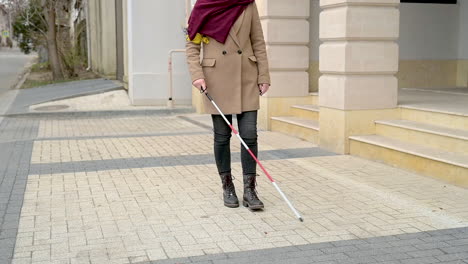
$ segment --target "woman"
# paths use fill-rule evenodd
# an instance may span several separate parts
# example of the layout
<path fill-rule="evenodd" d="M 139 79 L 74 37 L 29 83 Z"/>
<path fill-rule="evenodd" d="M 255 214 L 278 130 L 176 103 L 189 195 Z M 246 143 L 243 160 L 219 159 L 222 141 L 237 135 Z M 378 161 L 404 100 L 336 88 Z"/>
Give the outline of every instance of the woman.
<path fill-rule="evenodd" d="M 194 86 L 202 92 L 208 91 L 230 122 L 233 114 L 237 114 L 238 128 L 240 135 L 256 156 L 258 152 L 257 141 L 257 111 L 259 107 L 259 96 L 269 91 L 270 81 L 265 43 L 257 8 L 253 0 L 198 0 L 194 7 L 189 21 L 186 51 L 189 68 Z M 231 130 L 207 98 L 204 98 L 205 112 L 212 115 L 214 134 L 214 151 L 217 168 L 222 181 L 224 205 L 233 208 L 238 207 L 239 203 L 236 193 L 231 173 L 230 146 Z M 244 188 L 243 205 L 253 210 L 263 209 L 264 205 L 256 195 L 256 162 L 241 145 L 241 158 Z"/>

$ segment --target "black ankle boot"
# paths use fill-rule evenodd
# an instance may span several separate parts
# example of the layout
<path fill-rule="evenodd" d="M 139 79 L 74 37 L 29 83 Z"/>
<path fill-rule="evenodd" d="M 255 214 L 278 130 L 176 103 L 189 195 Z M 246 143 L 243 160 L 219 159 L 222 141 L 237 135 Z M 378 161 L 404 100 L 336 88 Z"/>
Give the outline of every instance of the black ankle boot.
<path fill-rule="evenodd" d="M 235 187 L 232 180 L 233 180 L 232 177 L 231 173 L 220 173 L 220 175 L 222 182 L 223 191 L 224 205 L 227 207 L 234 208 L 239 207 L 239 202 L 238 198 L 236 194 Z"/>
<path fill-rule="evenodd" d="M 263 209 L 264 205 L 259 199 L 256 192 L 256 174 L 248 174 L 243 176 L 244 187 L 243 202 L 243 206 L 247 207 L 251 210 L 256 210 Z"/>

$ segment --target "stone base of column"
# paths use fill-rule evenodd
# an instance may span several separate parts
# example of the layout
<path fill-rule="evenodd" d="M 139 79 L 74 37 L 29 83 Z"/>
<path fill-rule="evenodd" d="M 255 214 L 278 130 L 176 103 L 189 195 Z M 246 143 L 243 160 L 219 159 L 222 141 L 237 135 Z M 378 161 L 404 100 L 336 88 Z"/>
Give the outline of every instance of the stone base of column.
<path fill-rule="evenodd" d="M 457 86 L 464 87 L 468 87 L 468 60 L 460 60 L 458 61 L 457 72 Z"/>
<path fill-rule="evenodd" d="M 355 135 L 360 135 L 375 134 L 375 121 L 380 120 L 399 119 L 399 109 L 395 108 L 391 109 L 369 110 L 356 110 L 348 111 L 324 107 L 320 107 L 320 147 L 341 154 L 349 154 L 349 137 Z"/>
<path fill-rule="evenodd" d="M 290 115 L 291 106 L 296 105 L 305 105 L 310 104 L 317 105 L 318 101 L 316 96 L 300 96 L 296 97 L 260 97 L 260 110 L 258 116 L 258 128 L 265 130 L 271 130 L 271 117 L 286 116 Z"/>
<path fill-rule="evenodd" d="M 195 110 L 197 114 L 201 114 L 205 111 L 204 110 L 203 98 L 200 93 L 196 88 L 192 87 L 192 105 Z"/>

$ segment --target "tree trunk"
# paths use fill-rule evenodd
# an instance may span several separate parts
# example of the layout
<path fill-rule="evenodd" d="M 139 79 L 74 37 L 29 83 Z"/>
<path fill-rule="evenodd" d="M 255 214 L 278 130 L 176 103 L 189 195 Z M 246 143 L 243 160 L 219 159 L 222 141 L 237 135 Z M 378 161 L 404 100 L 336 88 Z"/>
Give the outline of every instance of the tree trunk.
<path fill-rule="evenodd" d="M 58 51 L 57 43 L 56 38 L 57 38 L 56 29 L 56 13 L 54 1 L 50 2 L 45 9 L 45 13 L 48 25 L 47 37 L 47 41 L 49 61 L 52 71 L 54 80 L 60 80 L 64 78 L 61 67 Z"/>
<path fill-rule="evenodd" d="M 75 48 L 75 25 L 74 23 L 76 18 L 75 11 L 76 0 L 70 0 L 69 5 L 69 30 L 70 46 L 72 49 Z"/>

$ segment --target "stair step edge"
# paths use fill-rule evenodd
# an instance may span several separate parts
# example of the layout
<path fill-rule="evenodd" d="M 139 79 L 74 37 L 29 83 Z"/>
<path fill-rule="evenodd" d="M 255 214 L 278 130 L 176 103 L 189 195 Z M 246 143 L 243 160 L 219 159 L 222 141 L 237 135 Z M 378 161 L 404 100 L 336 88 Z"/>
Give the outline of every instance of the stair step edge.
<path fill-rule="evenodd" d="M 413 110 L 427 112 L 437 113 L 441 114 L 450 115 L 461 117 L 468 117 L 468 114 L 460 112 L 451 111 L 445 110 L 435 109 L 427 107 L 414 105 L 409 105 L 401 104 L 403 105 L 398 105 L 399 108 L 405 110 Z"/>
<path fill-rule="evenodd" d="M 460 154 L 444 151 L 439 150 L 405 142 L 389 138 L 383 136 L 373 135 L 368 135 L 364 136 L 351 136 L 349 140 L 353 140 L 386 148 L 425 158 L 461 167 L 468 169 L 468 156 Z"/>
<path fill-rule="evenodd" d="M 314 105 L 294 105 L 290 107 L 300 109 L 305 110 L 306 110 L 314 112 L 319 112 L 320 110 L 320 108 L 318 106 Z"/>
<path fill-rule="evenodd" d="M 444 127 L 423 123 L 414 121 L 406 120 L 378 120 L 374 123 L 378 124 L 396 127 L 413 130 L 437 135 L 449 137 L 464 140 L 468 140 L 468 131 L 463 130 Z"/>
<path fill-rule="evenodd" d="M 316 121 L 312 120 L 304 119 L 289 117 L 271 117 L 272 121 L 273 120 L 284 122 L 311 129 L 319 131 L 319 123 Z"/>

